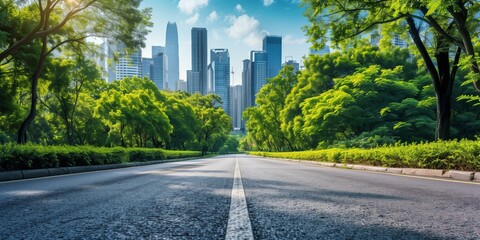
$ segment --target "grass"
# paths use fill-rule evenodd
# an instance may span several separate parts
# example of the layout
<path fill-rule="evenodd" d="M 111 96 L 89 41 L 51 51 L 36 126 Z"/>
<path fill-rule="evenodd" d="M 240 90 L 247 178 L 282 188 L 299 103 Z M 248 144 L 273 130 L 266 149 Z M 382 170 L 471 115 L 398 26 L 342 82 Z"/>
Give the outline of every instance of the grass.
<path fill-rule="evenodd" d="M 423 168 L 436 169 L 475 171 L 480 173 L 480 141 L 462 140 L 458 141 L 442 141 L 426 143 L 408 144 L 397 144 L 393 146 L 386 146 L 369 149 L 361 149 L 357 148 L 347 149 L 331 149 L 307 151 L 295 152 L 249 152 L 249 154 L 267 157 L 308 160 L 327 162 L 355 164 L 360 164 L 376 166 L 391 167 Z"/>
<path fill-rule="evenodd" d="M 107 148 L 87 146 L 46 146 L 27 144 L 28 145 L 6 144 L 0 146 L 0 171 L 48 168 L 97 165 L 133 162 L 141 162 L 157 160 L 173 159 L 200 156 L 202 152 L 194 151 L 178 151 L 159 149 L 133 148 L 120 148 L 122 147 Z"/>

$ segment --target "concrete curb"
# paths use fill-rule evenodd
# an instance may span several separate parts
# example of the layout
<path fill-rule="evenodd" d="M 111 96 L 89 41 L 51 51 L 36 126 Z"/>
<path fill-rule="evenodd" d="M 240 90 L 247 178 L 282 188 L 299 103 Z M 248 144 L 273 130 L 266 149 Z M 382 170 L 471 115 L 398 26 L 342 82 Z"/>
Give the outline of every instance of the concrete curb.
<path fill-rule="evenodd" d="M 474 174 L 476 173 L 472 172 L 458 171 L 451 170 L 444 173 L 446 174 L 443 174 L 443 177 L 451 178 L 461 180 L 468 181 L 470 181 L 474 180 Z"/>
<path fill-rule="evenodd" d="M 476 172 L 474 175 L 474 177 L 473 181 L 478 182 L 480 182 L 480 172 Z"/>
<path fill-rule="evenodd" d="M 429 177 L 437 177 L 448 178 L 456 180 L 480 182 L 480 172 L 459 171 L 455 170 L 448 170 L 450 171 L 435 169 L 429 169 L 407 168 L 392 168 L 360 165 L 337 163 L 323 162 L 303 160 L 289 159 L 281 158 L 270 158 L 272 159 L 291 161 L 305 163 L 309 163 L 323 166 L 328 167 L 332 167 L 348 169 L 370 171 L 379 172 L 383 172 L 402 175 L 409 175 Z M 265 158 L 269 158 L 271 157 L 263 157 Z"/>
<path fill-rule="evenodd" d="M 67 174 L 88 172 L 114 169 L 132 167 L 150 165 L 165 163 L 191 160 L 211 157 L 209 156 L 201 156 L 199 157 L 195 157 L 172 159 L 159 160 L 144 162 L 135 162 L 120 164 L 93 165 L 89 166 L 64 167 L 56 168 L 37 169 L 12 171 L 0 172 L 0 182 L 18 180 L 51 176 L 63 175 Z"/>

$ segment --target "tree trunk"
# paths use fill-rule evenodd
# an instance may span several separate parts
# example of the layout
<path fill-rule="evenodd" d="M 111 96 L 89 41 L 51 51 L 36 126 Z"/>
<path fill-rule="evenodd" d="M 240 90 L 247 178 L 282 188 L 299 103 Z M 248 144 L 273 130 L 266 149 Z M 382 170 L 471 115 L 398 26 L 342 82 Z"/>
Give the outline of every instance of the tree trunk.
<path fill-rule="evenodd" d="M 450 70 L 450 66 L 449 45 L 442 37 L 438 36 L 436 49 L 437 51 L 435 55 L 437 61 L 439 81 L 438 84 L 434 84 L 436 95 L 437 110 L 436 131 L 436 135 L 435 133 L 436 140 L 448 140 L 450 137 L 451 113 L 451 108 L 452 94 L 453 84 L 455 76 L 451 74 Z"/>
<path fill-rule="evenodd" d="M 44 65 L 47 54 L 47 38 L 46 36 L 42 38 L 42 48 L 38 64 L 32 77 L 31 96 L 31 106 L 30 111 L 27 117 L 22 123 L 18 133 L 17 143 L 21 144 L 25 144 L 27 141 L 27 130 L 29 126 L 34 120 L 36 115 L 36 111 L 38 96 L 37 90 L 38 86 L 38 81 L 43 70 Z"/>
<path fill-rule="evenodd" d="M 450 138 L 451 113 L 451 94 L 449 94 L 445 91 L 438 91 L 436 94 L 437 111 L 436 127 L 436 131 L 435 138 L 438 140 L 446 140 Z"/>
<path fill-rule="evenodd" d="M 451 112 L 451 103 L 453 84 L 461 51 L 462 50 L 458 49 L 453 64 L 450 64 L 450 59 L 449 52 L 451 45 L 445 38 L 440 35 L 435 36 L 436 43 L 435 48 L 436 65 L 433 61 L 432 58 L 428 52 L 420 37 L 419 27 L 417 28 L 412 17 L 406 19 L 409 26 L 409 32 L 423 59 L 427 70 L 431 76 L 436 95 L 437 111 L 436 128 L 436 132 L 435 136 L 436 140 L 445 140 L 450 138 Z"/>

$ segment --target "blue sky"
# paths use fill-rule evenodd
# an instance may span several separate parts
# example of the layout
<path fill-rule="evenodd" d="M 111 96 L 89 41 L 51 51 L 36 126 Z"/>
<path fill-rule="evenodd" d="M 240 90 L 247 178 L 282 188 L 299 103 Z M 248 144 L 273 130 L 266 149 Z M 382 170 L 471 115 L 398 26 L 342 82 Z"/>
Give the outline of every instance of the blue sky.
<path fill-rule="evenodd" d="M 251 50 L 262 50 L 262 38 L 266 34 L 283 36 L 283 56 L 282 63 L 287 58 L 301 62 L 303 56 L 308 53 L 309 44 L 307 44 L 305 35 L 301 28 L 309 23 L 303 15 L 304 9 L 299 7 L 300 0 L 143 0 L 140 8 L 149 7 L 153 9 L 152 20 L 154 24 L 151 33 L 147 36 L 146 47 L 143 51 L 143 57 L 151 57 L 151 46 L 165 46 L 165 32 L 168 21 L 173 21 L 177 23 L 179 37 L 180 71 L 180 78 L 185 80 L 186 70 L 191 69 L 191 53 L 190 32 L 192 27 L 205 27 L 208 31 L 208 48 L 226 48 L 230 51 L 231 64 L 235 72 L 233 78 L 236 85 L 241 83 L 242 60 L 248 59 Z"/>

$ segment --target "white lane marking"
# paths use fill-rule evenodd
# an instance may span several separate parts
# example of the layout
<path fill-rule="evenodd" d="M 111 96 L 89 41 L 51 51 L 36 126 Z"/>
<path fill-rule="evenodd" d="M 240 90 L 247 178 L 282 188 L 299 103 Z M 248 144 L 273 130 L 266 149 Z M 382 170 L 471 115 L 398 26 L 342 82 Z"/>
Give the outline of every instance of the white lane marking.
<path fill-rule="evenodd" d="M 236 159 L 236 163 L 231 198 L 231 202 L 228 222 L 227 227 L 226 240 L 234 239 L 253 239 L 253 233 L 247 207 L 245 195 L 241 178 L 240 167 L 239 169 L 238 159 Z"/>

